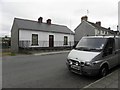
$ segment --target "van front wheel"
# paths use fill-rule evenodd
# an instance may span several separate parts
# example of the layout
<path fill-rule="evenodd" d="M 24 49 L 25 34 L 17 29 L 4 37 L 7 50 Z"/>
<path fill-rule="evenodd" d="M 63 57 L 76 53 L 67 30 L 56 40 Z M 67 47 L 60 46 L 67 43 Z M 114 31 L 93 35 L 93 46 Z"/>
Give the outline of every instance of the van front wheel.
<path fill-rule="evenodd" d="M 101 66 L 100 72 L 100 76 L 103 77 L 107 75 L 108 73 L 108 67 L 107 66 L 103 66 L 102 68 Z"/>

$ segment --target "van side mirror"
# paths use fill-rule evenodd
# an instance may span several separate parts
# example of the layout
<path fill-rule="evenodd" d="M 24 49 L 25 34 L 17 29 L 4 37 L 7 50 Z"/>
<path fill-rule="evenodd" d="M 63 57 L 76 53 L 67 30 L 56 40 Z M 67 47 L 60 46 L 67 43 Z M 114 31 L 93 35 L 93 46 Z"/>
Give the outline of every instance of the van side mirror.
<path fill-rule="evenodd" d="M 76 45 L 73 45 L 72 49 L 75 49 Z"/>
<path fill-rule="evenodd" d="M 113 49 L 114 48 L 110 47 L 104 50 L 103 51 L 103 57 L 109 55 L 113 53 Z"/>
<path fill-rule="evenodd" d="M 72 50 L 73 48 L 74 50 L 77 45 L 77 43 L 73 45 Z"/>

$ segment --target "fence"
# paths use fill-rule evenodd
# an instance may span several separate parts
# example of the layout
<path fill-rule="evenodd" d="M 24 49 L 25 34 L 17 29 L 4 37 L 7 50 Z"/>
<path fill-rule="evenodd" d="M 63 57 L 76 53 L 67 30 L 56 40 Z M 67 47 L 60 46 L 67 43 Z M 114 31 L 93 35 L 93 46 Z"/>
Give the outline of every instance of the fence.
<path fill-rule="evenodd" d="M 10 40 L 2 40 L 4 39 L 0 40 L 0 52 L 10 52 L 11 50 L 11 45 Z"/>
<path fill-rule="evenodd" d="M 19 47 L 24 48 L 37 47 L 49 47 L 49 43 L 50 45 L 49 41 L 38 41 L 38 45 L 32 45 L 32 41 L 19 41 Z M 53 43 L 53 47 L 72 47 L 74 45 L 74 41 L 66 42 L 68 43 L 64 44 L 64 41 L 54 41 Z"/>

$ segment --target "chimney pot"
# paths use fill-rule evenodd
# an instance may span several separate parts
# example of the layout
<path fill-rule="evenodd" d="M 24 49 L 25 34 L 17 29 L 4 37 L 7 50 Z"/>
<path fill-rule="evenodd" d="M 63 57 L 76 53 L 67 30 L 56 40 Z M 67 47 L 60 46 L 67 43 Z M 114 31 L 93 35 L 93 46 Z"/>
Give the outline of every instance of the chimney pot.
<path fill-rule="evenodd" d="M 42 23 L 43 18 L 41 17 L 38 18 L 38 23 Z"/>
<path fill-rule="evenodd" d="M 83 20 L 87 21 L 88 19 L 88 17 L 87 16 L 83 16 L 82 18 L 81 16 L 81 23 Z"/>
<path fill-rule="evenodd" d="M 101 22 L 99 21 L 95 23 L 97 24 L 95 25 L 101 26 Z"/>
<path fill-rule="evenodd" d="M 117 24 L 117 31 L 119 31 L 119 26 Z"/>
<path fill-rule="evenodd" d="M 51 19 L 48 19 L 47 21 L 47 25 L 48 23 L 50 26 L 51 22 Z"/>
<path fill-rule="evenodd" d="M 108 29 L 110 30 L 112 28 L 109 27 Z"/>

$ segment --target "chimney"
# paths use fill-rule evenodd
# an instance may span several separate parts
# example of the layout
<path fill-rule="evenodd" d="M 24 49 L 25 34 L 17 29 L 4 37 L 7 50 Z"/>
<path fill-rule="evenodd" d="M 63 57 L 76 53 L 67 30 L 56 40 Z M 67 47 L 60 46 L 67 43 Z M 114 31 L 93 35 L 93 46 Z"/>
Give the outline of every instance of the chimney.
<path fill-rule="evenodd" d="M 48 19 L 47 22 L 48 25 L 52 24 L 51 23 L 51 19 Z"/>
<path fill-rule="evenodd" d="M 97 24 L 95 25 L 101 26 L 101 22 L 99 21 L 95 23 Z"/>
<path fill-rule="evenodd" d="M 117 24 L 117 31 L 119 31 L 119 26 Z"/>
<path fill-rule="evenodd" d="M 112 28 L 109 27 L 108 29 L 110 30 Z"/>
<path fill-rule="evenodd" d="M 87 21 L 88 19 L 88 17 L 87 16 L 83 16 L 82 18 L 81 16 L 81 23 L 83 20 Z"/>
<path fill-rule="evenodd" d="M 38 23 L 42 23 L 43 18 L 41 17 L 38 18 Z"/>

